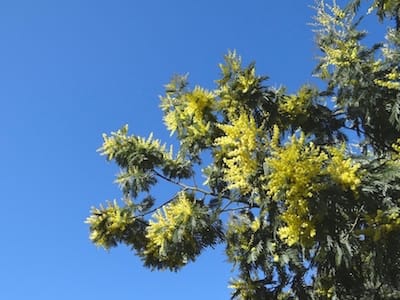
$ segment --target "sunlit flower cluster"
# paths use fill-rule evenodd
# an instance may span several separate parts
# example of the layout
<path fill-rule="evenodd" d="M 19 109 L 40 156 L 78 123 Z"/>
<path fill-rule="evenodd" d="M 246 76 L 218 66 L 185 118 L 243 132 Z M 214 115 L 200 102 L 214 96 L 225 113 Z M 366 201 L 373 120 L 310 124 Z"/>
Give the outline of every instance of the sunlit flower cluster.
<path fill-rule="evenodd" d="M 170 131 L 172 135 L 178 128 L 178 123 L 179 125 L 182 120 L 180 120 L 181 116 L 181 114 L 180 112 L 175 110 L 172 110 L 165 114 L 164 118 L 164 123 L 169 131 Z"/>
<path fill-rule="evenodd" d="M 385 79 L 384 80 L 380 79 L 375 79 L 374 81 L 377 85 L 390 89 L 400 90 L 400 73 L 397 68 L 396 68 L 392 70 L 392 71 L 385 75 Z"/>
<path fill-rule="evenodd" d="M 107 156 L 107 160 L 112 160 L 115 156 L 116 150 L 117 152 L 120 147 L 120 146 L 126 142 L 128 138 L 127 135 L 128 129 L 128 125 L 126 125 L 116 132 L 112 132 L 110 136 L 109 137 L 106 133 L 102 135 L 103 139 L 103 142 L 102 147 L 97 150 L 103 155 Z"/>
<path fill-rule="evenodd" d="M 338 41 L 335 47 L 330 46 L 326 46 L 322 47 L 322 49 L 326 55 L 324 67 L 331 65 L 339 67 L 348 67 L 358 60 L 359 45 L 353 39 L 348 41 Z"/>
<path fill-rule="evenodd" d="M 239 75 L 238 78 L 238 82 L 240 85 L 241 89 L 243 93 L 247 93 L 250 89 L 250 88 L 254 86 L 254 85 L 257 81 L 256 73 L 255 72 L 255 68 L 251 68 L 249 71 Z"/>
<path fill-rule="evenodd" d="M 320 36 L 326 37 L 327 35 L 331 38 L 319 43 L 324 56 L 320 58 L 321 62 L 320 69 L 322 78 L 328 77 L 330 68 L 346 68 L 351 66 L 360 61 L 359 54 L 361 50 L 361 46 L 358 42 L 356 37 L 350 35 L 348 26 L 349 20 L 353 18 L 353 16 L 335 4 L 331 6 L 322 2 L 317 8 L 317 16 L 315 17 L 319 30 Z"/>
<path fill-rule="evenodd" d="M 254 175 L 258 165 L 254 157 L 257 146 L 257 138 L 259 131 L 253 117 L 248 115 L 244 112 L 242 112 L 239 117 L 230 124 L 223 124 L 219 125 L 225 134 L 225 135 L 215 140 L 215 144 L 221 147 L 221 151 L 225 153 L 224 162 L 226 166 L 224 170 L 225 178 L 229 184 L 229 188 L 234 189 L 238 189 L 244 194 L 250 191 L 251 187 L 249 180 L 252 175 Z"/>
<path fill-rule="evenodd" d="M 159 210 L 152 216 L 154 220 L 150 220 L 146 235 L 148 242 L 145 252 L 146 255 L 152 255 L 158 257 L 160 261 L 168 259 L 167 254 L 167 250 L 166 248 L 168 244 L 173 242 L 174 236 L 181 225 L 185 225 L 191 217 L 193 213 L 193 202 L 189 199 L 185 193 L 180 193 L 177 199 L 169 205 L 163 207 L 163 211 Z M 189 232 L 184 232 L 185 239 L 193 239 Z"/>
<path fill-rule="evenodd" d="M 298 137 L 292 136 L 289 143 L 282 147 L 278 144 L 279 138 L 279 132 L 277 128 L 274 128 L 274 134 L 271 142 L 272 156 L 266 159 L 266 163 L 270 171 L 267 177 L 267 183 L 266 187 L 270 196 L 276 201 L 283 201 L 287 209 L 281 214 L 281 219 L 286 225 L 279 229 L 280 237 L 290 246 L 299 242 L 304 245 L 310 243 L 316 234 L 315 224 L 312 216 L 309 211 L 309 201 L 314 197 L 316 193 L 322 190 L 327 184 L 321 179 L 328 176 L 332 180 L 341 186 L 345 190 L 350 190 L 356 193 L 361 182 L 359 174 L 360 165 L 353 163 L 351 159 L 345 157 L 345 151 L 344 147 L 340 148 L 330 147 L 323 149 L 318 148 L 311 142 L 307 142 L 303 133 Z"/>
<path fill-rule="evenodd" d="M 143 253 L 147 265 L 160 269 L 169 269 L 175 271 L 187 264 L 190 261 L 194 261 L 203 248 L 213 245 L 221 238 L 220 223 L 212 218 L 209 213 L 207 207 L 195 199 L 194 194 L 181 191 L 176 196 L 171 203 L 165 204 L 162 209 L 158 209 L 153 215 L 147 227 L 145 236 L 146 242 Z"/>
<path fill-rule="evenodd" d="M 392 147 L 395 152 L 392 156 L 392 159 L 395 160 L 399 160 L 400 158 L 400 139 L 398 139 L 397 142 L 392 144 Z"/>
<path fill-rule="evenodd" d="M 134 217 L 131 210 L 127 208 L 121 208 L 116 201 L 108 202 L 108 205 L 105 207 L 101 205 L 100 208 L 92 208 L 92 215 L 86 219 L 86 223 L 90 225 L 90 239 L 97 245 L 107 249 L 116 245 L 124 235 L 127 228 L 134 225 Z"/>
<path fill-rule="evenodd" d="M 329 152 L 331 156 L 330 162 L 327 168 L 328 173 L 332 179 L 342 186 L 342 188 L 346 190 L 349 189 L 355 192 L 359 186 L 361 182 L 358 172 L 360 168 L 360 164 L 354 164 L 350 158 L 345 159 L 345 151 L 344 147 L 341 148 L 329 147 Z"/>
<path fill-rule="evenodd" d="M 300 99 L 295 95 L 291 95 L 293 96 L 288 96 L 285 100 L 285 101 L 280 104 L 279 107 L 280 112 L 282 112 L 291 115 L 297 115 L 301 114 L 305 112 L 305 104 L 307 104 L 301 101 L 305 99 Z"/>
<path fill-rule="evenodd" d="M 239 293 L 240 297 L 240 299 L 256 299 L 256 296 L 257 286 L 254 282 L 250 281 L 246 281 L 239 279 L 234 279 L 236 280 L 231 280 L 229 287 L 230 288 Z"/>
<path fill-rule="evenodd" d="M 169 153 L 166 150 L 166 145 L 162 144 L 160 140 L 154 139 L 152 133 L 146 138 L 132 135 L 128 136 L 128 126 L 126 125 L 116 132 L 112 132 L 110 136 L 103 134 L 103 146 L 97 150 L 103 155 L 106 156 L 108 160 L 114 160 L 118 162 L 120 166 L 126 168 L 126 167 L 135 165 L 142 168 L 144 167 L 143 163 L 145 159 L 149 163 L 151 158 L 154 164 L 160 163 L 163 158 L 172 158 L 172 148 Z M 129 151 L 136 151 L 140 153 L 149 153 L 148 157 L 144 159 L 144 155 L 133 157 L 129 159 L 125 153 Z"/>
<path fill-rule="evenodd" d="M 284 98 L 284 100 L 279 103 L 279 111 L 288 115 L 291 117 L 295 117 L 301 115 L 306 115 L 313 98 L 314 94 L 313 93 L 313 89 L 307 86 L 303 86 L 299 91 L 297 95 L 292 95 Z"/>
<path fill-rule="evenodd" d="M 203 116 L 206 111 L 210 111 L 215 103 L 215 99 L 213 93 L 210 92 L 198 86 L 196 86 L 193 91 L 185 95 L 187 103 L 187 112 L 195 117 L 195 122 L 203 122 Z"/>
<path fill-rule="evenodd" d="M 213 106 L 215 103 L 215 97 L 213 93 L 196 85 L 196 87 L 191 92 L 187 92 L 174 99 L 173 98 L 174 107 L 166 112 L 164 116 L 164 122 L 169 131 L 173 133 L 180 128 L 189 132 L 194 137 L 200 138 L 206 135 L 210 128 L 210 116 L 212 112 Z"/>
<path fill-rule="evenodd" d="M 280 228 L 279 233 L 281 238 L 290 246 L 298 242 L 304 244 L 308 244 L 316 234 L 316 232 L 312 217 L 309 212 L 308 203 L 315 193 L 321 189 L 322 185 L 318 182 L 317 177 L 320 175 L 323 164 L 327 159 L 327 155 L 311 143 L 306 143 L 304 134 L 301 134 L 299 138 L 293 136 L 288 144 L 283 147 L 274 146 L 272 156 L 265 161 L 271 170 L 267 178 L 268 182 L 267 187 L 269 195 L 276 201 L 283 201 L 287 207 L 281 217 L 286 225 Z"/>

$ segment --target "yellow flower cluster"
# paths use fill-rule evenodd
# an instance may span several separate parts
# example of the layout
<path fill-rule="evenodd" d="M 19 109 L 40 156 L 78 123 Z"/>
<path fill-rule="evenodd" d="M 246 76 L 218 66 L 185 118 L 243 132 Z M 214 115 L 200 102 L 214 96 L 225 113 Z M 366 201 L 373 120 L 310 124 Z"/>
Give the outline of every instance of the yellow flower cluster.
<path fill-rule="evenodd" d="M 245 73 L 238 76 L 238 83 L 239 83 L 243 93 L 247 93 L 252 86 L 256 83 L 257 79 L 255 71 L 255 69 L 254 67 L 250 69 L 249 72 L 245 72 Z"/>
<path fill-rule="evenodd" d="M 230 124 L 224 124 L 218 125 L 226 135 L 215 140 L 215 145 L 221 147 L 221 152 L 225 153 L 224 162 L 226 166 L 224 170 L 225 179 L 229 184 L 229 188 L 234 189 L 238 189 L 245 194 L 251 191 L 251 186 L 249 182 L 250 177 L 254 175 L 258 166 L 254 156 L 254 152 L 257 147 L 257 137 L 259 133 L 259 130 L 253 117 L 248 115 L 244 112 L 242 112 L 239 117 Z"/>
<path fill-rule="evenodd" d="M 346 14 L 345 11 L 338 6 L 336 5 L 334 5 L 331 10 L 332 10 L 332 12 L 336 19 L 341 19 L 345 18 Z"/>
<path fill-rule="evenodd" d="M 385 75 L 385 80 L 380 79 L 376 79 L 375 78 L 374 83 L 382 87 L 384 87 L 390 89 L 400 90 L 400 73 L 397 68 L 395 68 L 389 73 Z"/>
<path fill-rule="evenodd" d="M 394 149 L 395 153 L 392 157 L 393 160 L 399 160 L 400 158 L 400 139 L 398 139 L 396 143 L 392 144 L 392 148 Z"/>
<path fill-rule="evenodd" d="M 167 128 L 171 133 L 172 135 L 178 128 L 178 123 L 179 125 L 182 121 L 181 115 L 178 111 L 174 110 L 173 111 L 169 111 L 164 117 L 163 119 L 165 124 Z"/>
<path fill-rule="evenodd" d="M 134 217 L 130 209 L 122 208 L 119 206 L 116 200 L 107 202 L 107 208 L 100 204 L 100 208 L 92 208 L 92 215 L 86 219 L 85 223 L 90 224 L 90 240 L 98 246 L 104 247 L 106 249 L 116 245 L 117 241 L 123 237 L 126 230 L 128 228 L 134 224 Z"/>
<path fill-rule="evenodd" d="M 326 63 L 322 66 L 326 67 L 329 65 L 340 67 L 350 67 L 353 63 L 358 61 L 359 45 L 354 41 L 350 40 L 348 41 L 337 41 L 337 45 L 335 47 L 327 46 L 322 47 L 322 49 L 326 55 Z"/>
<path fill-rule="evenodd" d="M 192 92 L 186 95 L 187 107 L 187 113 L 194 116 L 196 122 L 203 122 L 203 115 L 206 110 L 211 110 L 215 102 L 214 94 L 198 86 L 196 86 Z"/>
<path fill-rule="evenodd" d="M 295 116 L 306 112 L 305 107 L 305 103 L 301 101 L 305 99 L 300 99 L 295 95 L 291 95 L 286 98 L 284 102 L 280 103 L 279 107 L 279 111 L 291 115 L 295 115 Z"/>
<path fill-rule="evenodd" d="M 369 9 L 368 12 L 370 13 L 375 9 L 379 9 L 377 10 L 381 13 L 383 13 L 387 16 L 390 16 L 397 15 L 398 7 L 398 0 L 375 0 L 373 4 Z"/>
<path fill-rule="evenodd" d="M 111 135 L 103 134 L 103 144 L 97 151 L 106 156 L 108 160 L 114 159 L 118 160 L 118 156 L 119 157 L 123 156 L 125 151 L 136 151 L 140 152 L 145 151 L 152 152 L 150 151 L 158 152 L 160 156 L 172 158 L 172 147 L 169 152 L 166 152 L 166 145 L 161 143 L 161 141 L 153 138 L 153 132 L 146 138 L 132 135 L 128 136 L 128 125 L 125 125 L 120 129 L 116 132 L 111 132 Z"/>
<path fill-rule="evenodd" d="M 328 147 L 323 151 L 311 142 L 307 143 L 302 132 L 299 137 L 292 136 L 289 143 L 282 147 L 279 144 L 279 130 L 274 126 L 274 133 L 271 142 L 271 146 L 272 152 L 270 157 L 266 159 L 266 163 L 270 170 L 270 174 L 266 177 L 267 183 L 266 188 L 270 196 L 276 201 L 284 201 L 286 209 L 281 216 L 282 221 L 287 224 L 279 229 L 280 238 L 290 246 L 297 243 L 304 245 L 309 245 L 316 234 L 315 226 L 312 215 L 310 215 L 308 202 L 313 196 L 317 192 L 324 188 L 325 184 L 318 181 L 318 177 L 323 176 L 328 176 L 335 182 L 341 185 L 344 190 L 349 189 L 356 193 L 361 181 L 358 173 L 360 166 L 359 164 L 353 164 L 351 159 L 345 157 L 345 151 L 344 147 L 340 148 Z"/>
<path fill-rule="evenodd" d="M 365 218 L 369 226 L 362 232 L 368 236 L 372 236 L 373 240 L 376 241 L 386 237 L 390 233 L 394 231 L 400 231 L 400 213 L 398 210 L 392 211 L 388 213 L 378 209 L 374 217 L 366 216 Z"/>
<path fill-rule="evenodd" d="M 253 232 L 255 232 L 259 230 L 261 225 L 261 222 L 259 218 L 257 217 L 255 217 L 254 221 L 251 222 L 250 227 Z"/>
<path fill-rule="evenodd" d="M 335 288 L 333 287 L 329 287 L 331 288 L 317 288 L 316 291 L 317 295 L 321 297 L 323 299 L 332 299 L 335 294 Z"/>
<path fill-rule="evenodd" d="M 220 64 L 223 77 L 219 80 L 217 80 L 218 87 L 215 91 L 219 98 L 217 105 L 219 110 L 224 112 L 230 119 L 232 119 L 238 116 L 238 111 L 242 108 L 244 103 L 251 99 L 253 94 L 260 92 L 262 89 L 261 84 L 264 78 L 256 75 L 255 65 L 251 64 L 247 67 L 243 68 L 241 58 L 234 52 L 230 52 L 225 58 L 225 64 Z"/>
<path fill-rule="evenodd" d="M 212 111 L 215 101 L 215 97 L 213 93 L 198 86 L 196 86 L 192 91 L 184 94 L 181 99 L 174 99 L 180 105 L 175 105 L 173 110 L 167 112 L 164 117 L 164 122 L 168 130 L 173 133 L 177 130 L 179 126 L 187 126 L 193 135 L 198 136 L 206 135 L 210 127 L 209 120 L 205 119 L 205 114 Z M 194 124 L 186 124 L 188 122 Z"/>
<path fill-rule="evenodd" d="M 341 185 L 344 190 L 350 189 L 355 193 L 361 182 L 361 181 L 357 173 L 360 167 L 360 164 L 353 164 L 350 158 L 346 159 L 344 154 L 345 150 L 343 145 L 343 147 L 339 149 L 334 147 L 329 147 L 329 152 L 331 156 L 331 160 L 327 168 L 328 173 L 334 181 Z"/>
<path fill-rule="evenodd" d="M 122 144 L 128 140 L 127 134 L 128 130 L 128 125 L 126 124 L 120 129 L 116 132 L 112 132 L 110 137 L 106 135 L 108 134 L 103 133 L 102 138 L 103 136 L 103 143 L 102 147 L 97 150 L 97 151 L 101 153 L 101 155 L 106 155 L 108 160 L 112 160 L 114 158 L 115 154 L 115 153 L 120 146 Z"/>
<path fill-rule="evenodd" d="M 300 115 L 307 115 L 308 108 L 311 103 L 313 96 L 313 90 L 307 86 L 303 86 L 299 91 L 297 95 L 293 95 L 286 97 L 283 101 L 279 103 L 279 111 L 293 117 Z"/>
<path fill-rule="evenodd" d="M 323 26 L 327 27 L 331 25 L 340 25 L 342 21 L 346 16 L 346 15 L 345 11 L 340 8 L 335 2 L 333 6 L 325 5 L 324 5 L 323 1 L 322 4 L 317 7 L 317 14 L 315 18 L 318 22 L 320 24 Z M 328 9 L 329 11 L 325 10 Z"/>
<path fill-rule="evenodd" d="M 174 202 L 164 207 L 162 211 L 158 210 L 153 216 L 156 221 L 150 220 L 146 235 L 148 242 L 145 252 L 146 255 L 153 255 L 159 258 L 159 260 L 168 259 L 166 256 L 166 250 L 165 248 L 168 244 L 173 242 L 174 235 L 179 227 L 187 223 L 193 214 L 193 202 L 188 198 L 186 194 L 182 192 Z M 184 237 L 190 239 L 190 236 Z"/>
<path fill-rule="evenodd" d="M 272 156 L 266 159 L 266 163 L 270 167 L 271 172 L 268 176 L 267 190 L 274 200 L 279 201 L 284 199 L 287 208 L 280 218 L 287 224 L 279 230 L 280 238 L 286 242 L 289 246 L 299 242 L 304 245 L 308 245 L 312 240 L 316 233 L 315 227 L 312 218 L 309 213 L 308 202 L 315 192 L 321 189 L 322 186 L 316 181 L 316 177 L 320 174 L 324 163 L 327 159 L 327 155 L 311 143 L 306 143 L 304 134 L 301 134 L 299 138 L 293 135 L 289 143 L 285 147 L 280 147 L 274 142 L 272 148 Z"/>
<path fill-rule="evenodd" d="M 241 279 L 237 279 L 235 280 L 231 280 L 230 284 L 228 287 L 236 291 L 240 297 L 239 299 L 256 299 L 256 294 L 257 286 L 254 282 L 250 280 L 246 281 Z"/>
<path fill-rule="evenodd" d="M 322 59 L 321 71 L 324 76 L 328 71 L 329 66 L 340 67 L 349 67 L 359 60 L 358 55 L 361 47 L 355 38 L 349 37 L 348 32 L 348 24 L 349 20 L 352 16 L 348 14 L 335 3 L 333 6 L 326 5 L 322 2 L 317 8 L 317 14 L 315 18 L 318 26 L 323 27 L 319 30 L 325 34 L 332 34 L 334 40 L 328 42 L 328 43 L 320 45 L 321 49 L 325 54 L 325 55 Z"/>

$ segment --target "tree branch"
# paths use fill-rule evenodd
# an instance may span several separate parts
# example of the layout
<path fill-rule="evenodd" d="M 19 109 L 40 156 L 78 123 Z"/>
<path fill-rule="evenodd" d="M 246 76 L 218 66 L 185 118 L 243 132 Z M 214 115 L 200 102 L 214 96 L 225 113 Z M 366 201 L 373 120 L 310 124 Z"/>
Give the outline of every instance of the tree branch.
<path fill-rule="evenodd" d="M 181 182 L 177 181 L 165 176 L 157 171 L 155 170 L 153 170 L 154 174 L 159 177 L 169 182 L 179 186 L 184 189 L 202 193 L 208 195 L 217 197 L 218 195 L 209 191 L 199 188 L 196 186 L 191 186 L 184 184 Z"/>
<path fill-rule="evenodd" d="M 179 192 L 178 192 L 170 199 L 166 201 L 160 205 L 145 213 L 138 215 L 134 216 L 134 219 L 136 219 L 144 217 L 155 212 L 159 209 L 170 203 L 175 200 L 178 195 Z"/>

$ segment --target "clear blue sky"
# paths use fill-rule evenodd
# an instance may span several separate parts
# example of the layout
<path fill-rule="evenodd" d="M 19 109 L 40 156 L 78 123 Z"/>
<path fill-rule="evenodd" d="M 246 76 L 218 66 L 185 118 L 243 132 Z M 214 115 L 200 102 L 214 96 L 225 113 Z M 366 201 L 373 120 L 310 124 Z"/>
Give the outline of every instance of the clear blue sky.
<path fill-rule="evenodd" d="M 195 264 L 190 264 L 178 274 L 167 272 L 152 272 L 143 268 L 140 261 L 125 247 L 114 249 L 108 253 L 92 245 L 88 238 L 88 228 L 84 221 L 89 214 L 89 207 L 122 196 L 113 182 L 116 169 L 95 152 L 102 142 L 101 133 L 115 130 L 127 122 L 132 133 L 147 136 L 150 131 L 167 142 L 169 137 L 162 123 L 158 97 L 163 91 L 163 86 L 174 73 L 190 73 L 190 81 L 212 88 L 219 73 L 217 66 L 228 49 L 236 49 L 246 62 L 257 60 L 258 72 L 270 76 L 270 85 L 277 86 L 284 84 L 293 92 L 303 83 L 312 81 L 313 58 L 317 53 L 309 23 L 313 12 L 308 6 L 314 1 L 283 0 L 279 1 L 258 0 L 240 1 L 205 0 L 201 1 L 155 0 L 144 1 L 118 0 L 113 1 L 95 0 L 5 0 L 0 2 L 0 199 L 1 203 L 0 234 L 0 299 L 78 300 L 83 299 L 228 299 L 231 290 L 227 289 L 231 268 L 224 260 L 222 248 L 205 252 Z"/>

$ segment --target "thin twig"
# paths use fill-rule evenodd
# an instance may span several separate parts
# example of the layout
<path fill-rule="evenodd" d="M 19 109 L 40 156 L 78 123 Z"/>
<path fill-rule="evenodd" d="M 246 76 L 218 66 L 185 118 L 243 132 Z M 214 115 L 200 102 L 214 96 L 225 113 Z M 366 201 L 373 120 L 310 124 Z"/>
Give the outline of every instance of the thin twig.
<path fill-rule="evenodd" d="M 170 203 L 175 200 L 178 195 L 181 191 L 177 192 L 172 198 L 158 206 L 147 212 L 139 215 L 137 215 L 134 217 L 135 219 L 144 217 L 155 212 L 159 209 Z M 183 192 L 185 190 L 184 188 Z"/>
<path fill-rule="evenodd" d="M 184 184 L 181 182 L 177 181 L 165 176 L 157 171 L 155 170 L 153 170 L 154 174 L 159 177 L 169 182 L 179 186 L 184 189 L 202 193 L 208 195 L 217 197 L 218 195 L 209 191 L 199 188 L 196 186 L 191 186 Z"/>
<path fill-rule="evenodd" d="M 226 210 L 233 202 L 229 200 L 227 204 L 221 209 L 221 212 L 227 211 Z"/>
<path fill-rule="evenodd" d="M 225 208 L 220 211 L 222 213 L 231 211 L 235 211 L 240 210 L 252 208 L 249 206 L 245 206 L 243 207 L 239 207 L 235 208 L 225 209 Z"/>
<path fill-rule="evenodd" d="M 360 214 L 363 209 L 364 209 L 364 205 L 362 205 L 359 210 L 358 213 L 358 214 L 355 220 L 352 225 L 351 229 L 348 232 L 346 236 L 348 237 L 354 230 L 356 227 L 361 215 Z"/>

